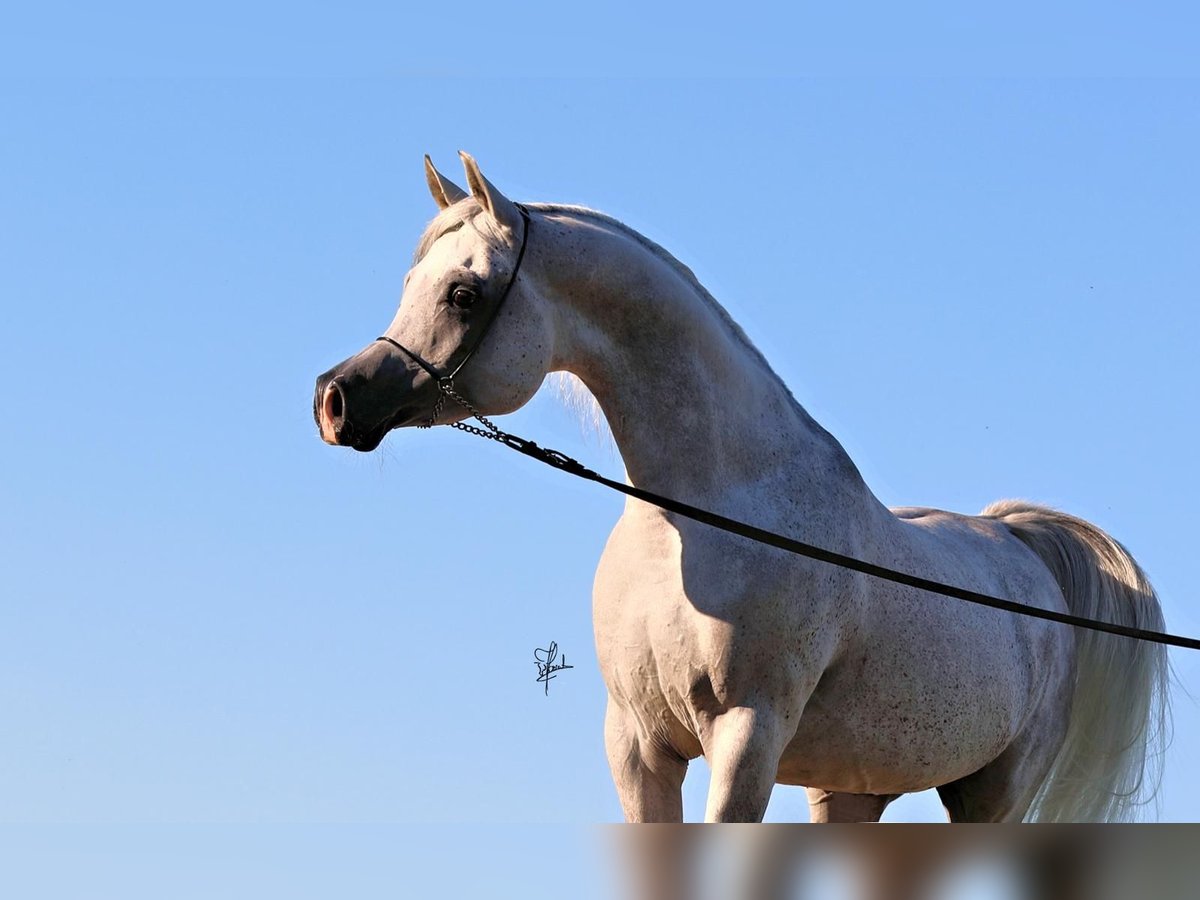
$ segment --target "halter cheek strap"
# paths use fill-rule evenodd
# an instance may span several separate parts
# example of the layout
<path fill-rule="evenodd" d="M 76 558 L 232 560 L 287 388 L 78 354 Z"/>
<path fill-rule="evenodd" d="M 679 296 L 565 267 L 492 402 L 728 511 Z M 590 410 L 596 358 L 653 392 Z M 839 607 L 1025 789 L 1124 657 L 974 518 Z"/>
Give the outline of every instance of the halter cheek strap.
<path fill-rule="evenodd" d="M 466 353 L 448 374 L 440 372 L 421 356 L 386 334 L 375 339 L 388 343 L 401 351 L 421 367 L 437 384 L 439 393 L 430 419 L 419 427 L 427 428 L 434 425 L 443 408 L 447 397 L 460 404 L 475 417 L 484 420 L 477 410 L 458 393 L 454 386 L 454 380 L 479 347 L 510 293 L 518 275 L 526 250 L 531 222 L 529 213 L 524 205 L 517 203 L 523 222 L 522 238 L 514 268 L 499 299 L 493 307 L 490 315 Z"/>

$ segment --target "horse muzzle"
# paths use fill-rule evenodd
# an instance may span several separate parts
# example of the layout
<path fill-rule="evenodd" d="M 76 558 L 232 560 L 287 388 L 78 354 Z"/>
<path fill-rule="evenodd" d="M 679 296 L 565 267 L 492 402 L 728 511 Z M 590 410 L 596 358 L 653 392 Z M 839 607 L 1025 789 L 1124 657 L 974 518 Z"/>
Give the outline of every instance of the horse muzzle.
<path fill-rule="evenodd" d="M 419 405 L 414 382 L 426 378 L 419 370 L 414 371 L 380 345 L 371 345 L 361 353 L 332 368 L 317 379 L 313 403 L 314 418 L 322 440 L 331 445 L 344 446 L 363 452 L 374 450 L 391 429 L 418 422 Z"/>

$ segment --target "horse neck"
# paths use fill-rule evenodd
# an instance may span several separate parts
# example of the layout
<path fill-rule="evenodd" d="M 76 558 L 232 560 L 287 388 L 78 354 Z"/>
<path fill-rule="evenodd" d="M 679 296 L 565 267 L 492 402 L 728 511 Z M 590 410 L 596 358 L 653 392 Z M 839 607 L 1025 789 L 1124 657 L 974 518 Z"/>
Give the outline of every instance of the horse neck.
<path fill-rule="evenodd" d="M 597 214 L 547 208 L 537 227 L 554 238 L 541 242 L 542 271 L 558 317 L 554 367 L 576 374 L 596 397 L 614 435 L 631 484 L 693 500 L 764 486 L 773 492 L 790 489 L 807 495 L 833 489 L 844 503 L 848 489 L 871 496 L 842 447 L 802 409 L 757 351 L 682 265 L 622 225 Z"/>

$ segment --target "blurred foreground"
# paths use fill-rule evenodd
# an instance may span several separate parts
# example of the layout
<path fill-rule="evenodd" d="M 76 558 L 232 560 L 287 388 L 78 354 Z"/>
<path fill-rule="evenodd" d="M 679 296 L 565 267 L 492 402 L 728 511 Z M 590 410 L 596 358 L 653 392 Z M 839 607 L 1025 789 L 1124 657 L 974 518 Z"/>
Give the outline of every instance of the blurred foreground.
<path fill-rule="evenodd" d="M 1180 900 L 1200 896 L 1200 830 L 1195 826 L 949 826 L 942 825 L 588 826 L 512 824 L 274 824 L 98 824 L 0 825 L 0 897 L 24 900 L 328 900 L 408 897 L 519 900 L 542 896 L 568 900 L 772 900 L 778 898 L 824 900 L 951 900 L 1110 900 Z"/>
<path fill-rule="evenodd" d="M 625 881 L 614 880 L 620 900 L 781 900 L 801 897 L 816 900 L 974 900 L 1118 900 L 1124 898 L 1179 900 L 1200 896 L 1200 830 L 1192 826 L 1047 826 L 841 825 L 813 826 L 768 825 L 707 828 L 680 826 L 618 827 L 606 830 L 607 845 Z"/>

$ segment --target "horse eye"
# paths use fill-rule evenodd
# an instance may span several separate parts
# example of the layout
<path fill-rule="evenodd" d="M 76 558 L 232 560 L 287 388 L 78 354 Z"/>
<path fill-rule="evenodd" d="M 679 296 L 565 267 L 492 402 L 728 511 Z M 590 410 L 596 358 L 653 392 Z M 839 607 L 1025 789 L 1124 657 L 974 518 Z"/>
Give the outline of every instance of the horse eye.
<path fill-rule="evenodd" d="M 457 286 L 451 291 L 450 300 L 453 305 L 461 309 L 466 309 L 471 307 L 475 302 L 477 298 L 475 291 L 470 288 L 462 286 Z"/>

